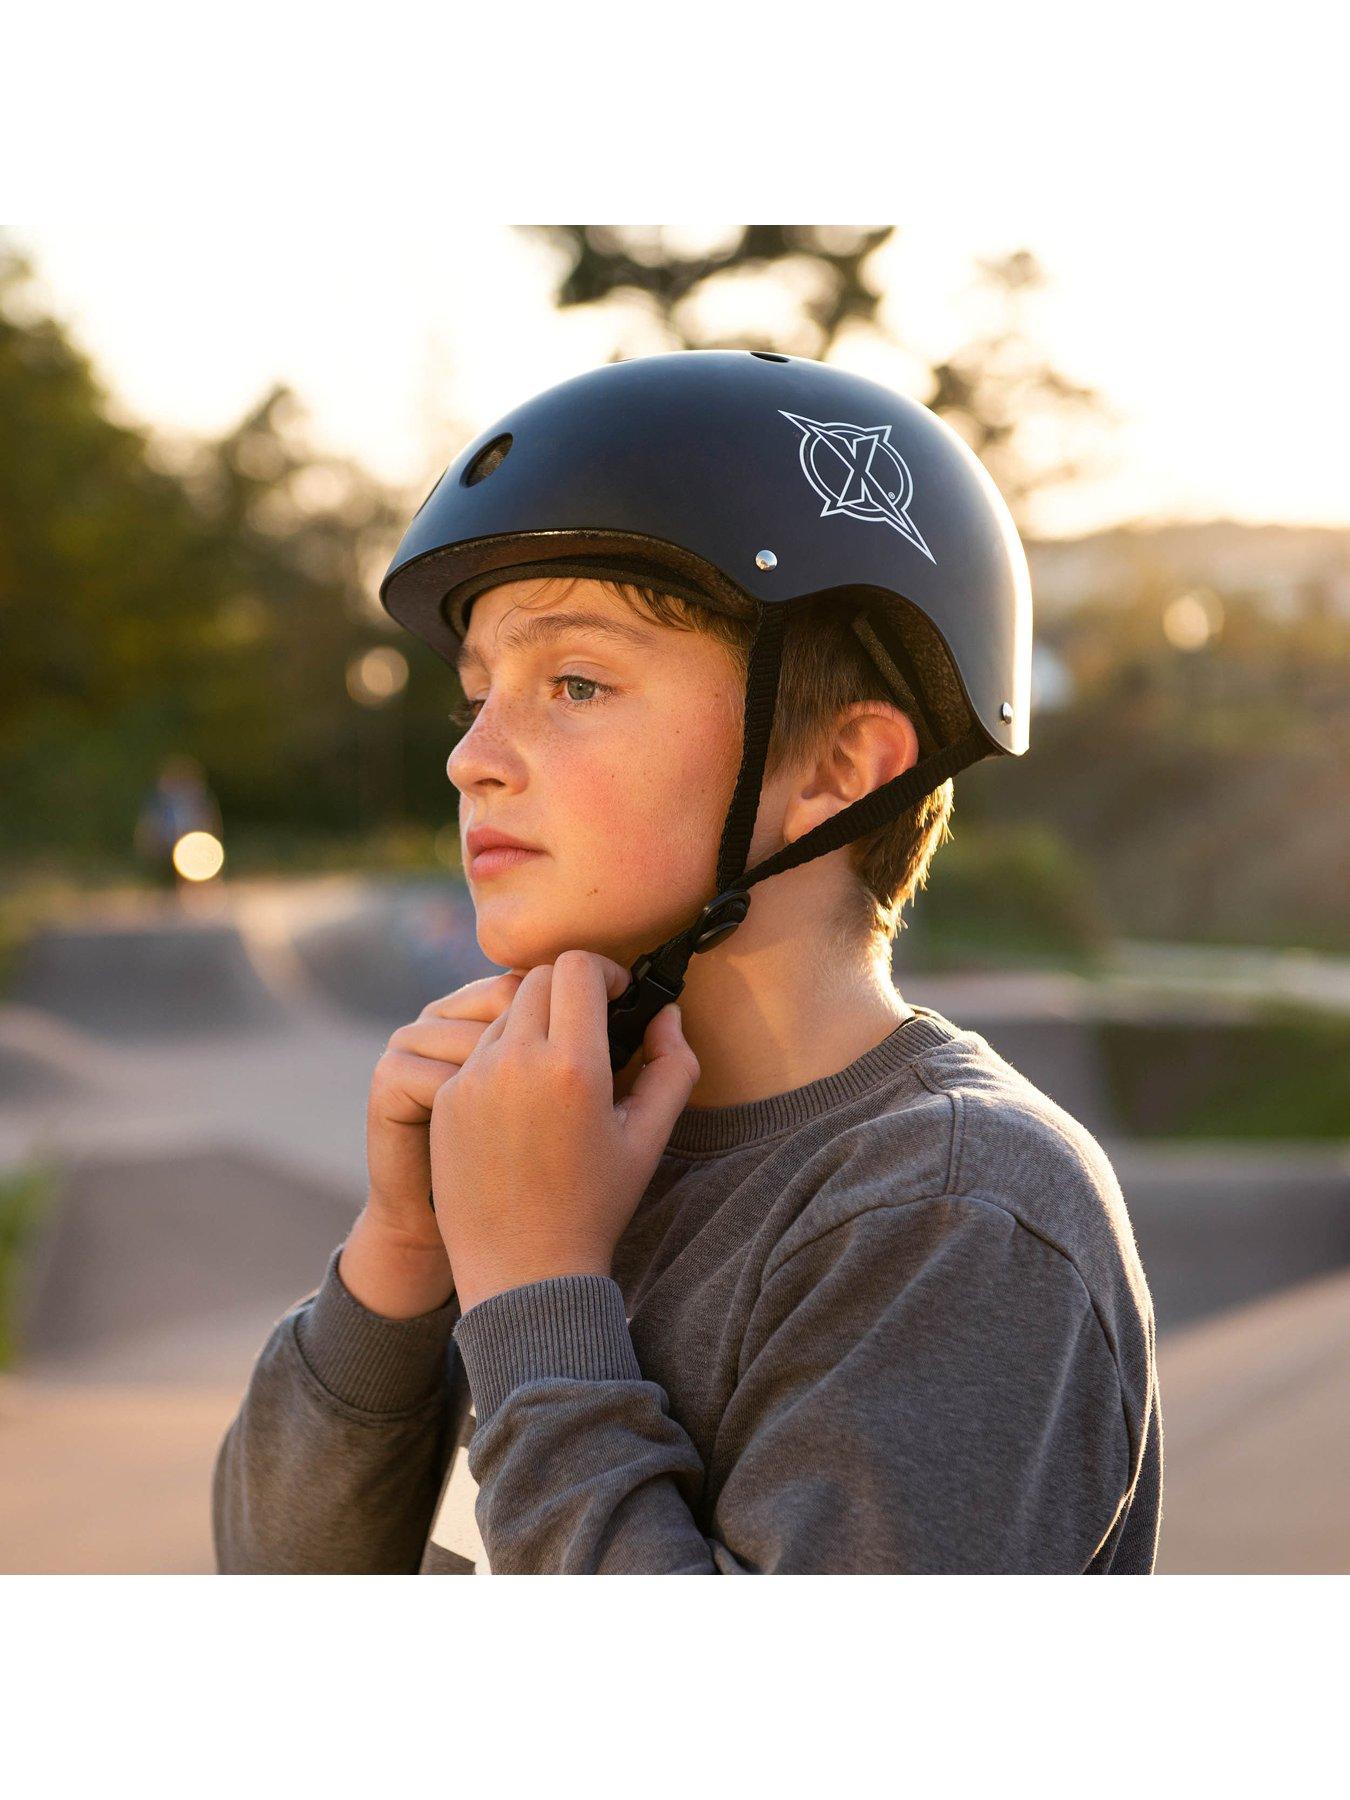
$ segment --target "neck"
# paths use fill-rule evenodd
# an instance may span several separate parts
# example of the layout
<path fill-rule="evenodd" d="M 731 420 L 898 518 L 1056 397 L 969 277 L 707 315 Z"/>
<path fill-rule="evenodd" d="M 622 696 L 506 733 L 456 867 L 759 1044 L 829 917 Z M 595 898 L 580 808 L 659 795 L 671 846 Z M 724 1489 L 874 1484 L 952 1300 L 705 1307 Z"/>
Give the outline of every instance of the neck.
<path fill-rule="evenodd" d="M 888 1037 L 912 1012 L 893 983 L 886 958 L 870 961 L 862 951 L 845 947 L 819 953 L 799 931 L 779 936 L 763 931 L 741 943 L 747 924 L 707 954 L 692 958 L 681 1000 L 684 1033 L 699 1060 L 702 1074 L 689 1099 L 691 1107 L 708 1108 L 742 1104 L 786 1092 L 841 1070 Z"/>

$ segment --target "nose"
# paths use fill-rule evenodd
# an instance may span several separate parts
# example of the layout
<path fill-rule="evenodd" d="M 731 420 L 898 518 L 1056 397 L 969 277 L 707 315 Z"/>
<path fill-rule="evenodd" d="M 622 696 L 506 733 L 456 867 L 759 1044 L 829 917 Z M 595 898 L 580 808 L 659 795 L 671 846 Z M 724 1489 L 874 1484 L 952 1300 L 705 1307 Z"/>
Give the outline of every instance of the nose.
<path fill-rule="evenodd" d="M 521 760 L 511 747 L 495 719 L 486 719 L 491 701 L 479 713 L 448 756 L 446 770 L 449 781 L 463 794 L 486 783 L 517 785 L 522 777 Z"/>

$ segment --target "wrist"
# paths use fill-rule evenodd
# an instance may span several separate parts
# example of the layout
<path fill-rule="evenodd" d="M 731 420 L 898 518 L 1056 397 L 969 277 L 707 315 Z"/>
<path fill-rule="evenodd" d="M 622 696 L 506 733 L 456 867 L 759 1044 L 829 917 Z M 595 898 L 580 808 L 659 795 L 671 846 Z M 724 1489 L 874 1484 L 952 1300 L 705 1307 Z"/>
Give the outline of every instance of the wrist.
<path fill-rule="evenodd" d="M 462 1315 L 481 1302 L 509 1290 L 560 1277 L 594 1275 L 608 1278 L 611 1273 L 611 1258 L 595 1252 L 579 1249 L 573 1252 L 551 1250 L 515 1255 L 508 1259 L 472 1262 L 456 1267 L 454 1281 Z"/>
<path fill-rule="evenodd" d="M 418 1317 L 444 1306 L 455 1292 L 455 1283 L 442 1242 L 430 1242 L 384 1221 L 369 1201 L 354 1223 L 339 1256 L 338 1275 L 349 1294 L 371 1312 L 389 1319 L 404 1320 Z"/>

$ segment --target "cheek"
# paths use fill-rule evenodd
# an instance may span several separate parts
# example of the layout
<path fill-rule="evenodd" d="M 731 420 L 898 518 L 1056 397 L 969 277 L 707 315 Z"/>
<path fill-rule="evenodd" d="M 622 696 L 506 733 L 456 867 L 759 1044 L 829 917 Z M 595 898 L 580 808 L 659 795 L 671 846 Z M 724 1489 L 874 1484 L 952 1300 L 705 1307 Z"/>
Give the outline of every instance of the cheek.
<path fill-rule="evenodd" d="M 569 820 L 567 836 L 573 866 L 586 872 L 593 886 L 603 885 L 617 893 L 649 894 L 662 888 L 700 890 L 714 877 L 721 832 L 739 764 L 739 739 L 731 746 L 728 723 L 706 715 L 702 719 L 677 710 L 652 718 L 645 728 L 569 760 L 554 791 L 560 817 Z"/>

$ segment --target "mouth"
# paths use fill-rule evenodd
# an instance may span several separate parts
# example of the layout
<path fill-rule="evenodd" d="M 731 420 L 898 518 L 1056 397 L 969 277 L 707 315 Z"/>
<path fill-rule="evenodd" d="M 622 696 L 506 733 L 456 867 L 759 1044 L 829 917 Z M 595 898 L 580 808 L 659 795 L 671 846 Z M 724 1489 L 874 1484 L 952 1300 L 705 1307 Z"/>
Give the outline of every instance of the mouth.
<path fill-rule="evenodd" d="M 470 879 L 476 882 L 495 875 L 506 873 L 531 860 L 544 855 L 543 851 L 515 846 L 498 846 L 480 851 L 470 859 L 468 872 Z"/>

